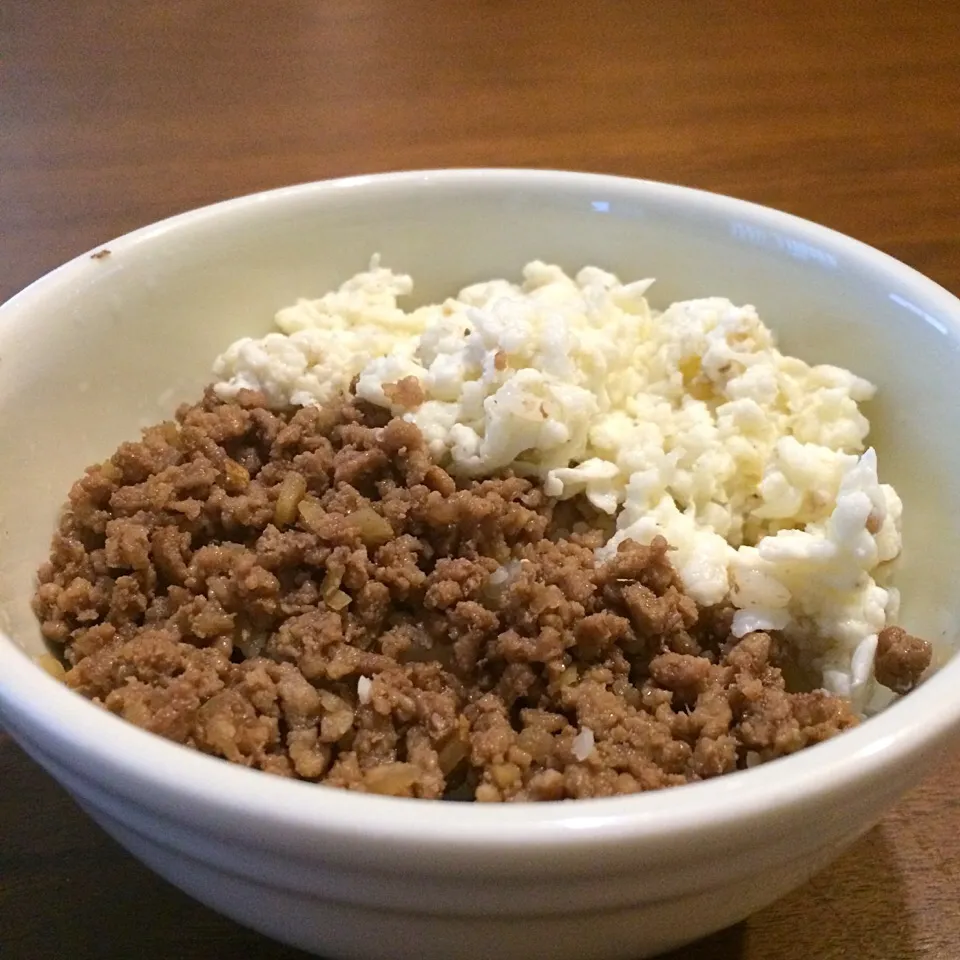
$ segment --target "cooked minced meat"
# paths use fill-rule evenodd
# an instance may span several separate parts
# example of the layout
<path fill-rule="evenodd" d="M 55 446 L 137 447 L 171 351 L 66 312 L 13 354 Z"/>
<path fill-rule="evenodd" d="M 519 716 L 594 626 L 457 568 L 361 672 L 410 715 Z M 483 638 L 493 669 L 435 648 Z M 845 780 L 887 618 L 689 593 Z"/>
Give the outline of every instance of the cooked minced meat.
<path fill-rule="evenodd" d="M 905 694 L 915 687 L 924 673 L 930 665 L 932 658 L 932 648 L 929 642 L 913 636 L 898 626 L 890 626 L 879 632 L 875 660 L 875 675 L 878 682 L 901 694 Z"/>
<path fill-rule="evenodd" d="M 828 738 L 857 722 L 846 701 L 821 692 L 787 692 L 779 666 L 776 637 L 756 632 L 738 640 L 730 635 L 731 608 L 701 608 L 683 592 L 662 538 L 645 547 L 626 541 L 612 560 L 598 566 L 594 552 L 609 533 L 585 503 L 551 501 L 529 480 L 509 475 L 482 481 L 456 481 L 432 460 L 416 427 L 351 397 L 329 407 L 269 411 L 256 393 L 222 404 L 209 391 L 201 403 L 180 409 L 176 420 L 150 428 L 75 483 L 34 602 L 46 638 L 63 647 L 69 685 L 114 713 L 167 738 L 246 766 L 350 789 L 423 798 L 469 797 L 484 801 L 578 798 L 628 793 L 704 779 L 775 758 Z"/>

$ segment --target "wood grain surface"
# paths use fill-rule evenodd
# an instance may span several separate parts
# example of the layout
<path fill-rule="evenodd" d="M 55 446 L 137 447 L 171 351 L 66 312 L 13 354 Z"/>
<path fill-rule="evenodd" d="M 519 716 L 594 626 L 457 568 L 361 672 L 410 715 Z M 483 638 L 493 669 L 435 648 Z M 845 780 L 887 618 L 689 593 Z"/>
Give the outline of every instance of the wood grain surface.
<path fill-rule="evenodd" d="M 960 293 L 960 5 L 952 0 L 851 0 L 659 0 L 446 0 L 6 0 L 0 3 L 0 298 L 5 298 L 61 261 L 137 226 L 198 205 L 265 188 L 324 177 L 415 167 L 486 165 L 582 169 L 660 179 L 732 194 L 808 217 L 872 243 Z M 270 943 L 193 903 L 140 866 L 89 822 L 55 784 L 0 733 L 0 958 L 292 960 L 303 955 Z M 672 960 L 957 960 L 960 951 L 960 757 L 919 788 L 848 854 L 800 891 L 737 927 L 672 955 Z"/>

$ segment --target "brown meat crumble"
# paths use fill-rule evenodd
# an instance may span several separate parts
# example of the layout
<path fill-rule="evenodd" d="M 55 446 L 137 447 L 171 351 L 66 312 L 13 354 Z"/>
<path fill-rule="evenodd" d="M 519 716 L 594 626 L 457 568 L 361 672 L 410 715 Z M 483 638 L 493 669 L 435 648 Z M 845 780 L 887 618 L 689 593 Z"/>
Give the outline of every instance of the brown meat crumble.
<path fill-rule="evenodd" d="M 458 483 L 432 460 L 416 427 L 351 397 L 328 407 L 269 411 L 256 393 L 222 404 L 209 390 L 203 400 L 121 448 L 74 484 L 34 601 L 45 637 L 64 648 L 68 685 L 121 717 L 177 742 L 264 771 L 362 791 L 429 798 L 550 800 L 623 794 L 704 779 L 794 752 L 856 724 L 847 702 L 821 692 L 787 692 L 777 661 L 777 640 L 763 633 L 731 637 L 731 608 L 701 608 L 683 592 L 662 538 L 645 547 L 628 541 L 611 561 L 599 566 L 593 556 L 606 534 L 585 504 L 551 501 L 529 480 L 510 476 Z M 930 659 L 898 634 L 880 638 L 886 673 L 896 690 L 911 687 Z M 410 395 L 411 384 L 400 383 L 396 396 Z"/>

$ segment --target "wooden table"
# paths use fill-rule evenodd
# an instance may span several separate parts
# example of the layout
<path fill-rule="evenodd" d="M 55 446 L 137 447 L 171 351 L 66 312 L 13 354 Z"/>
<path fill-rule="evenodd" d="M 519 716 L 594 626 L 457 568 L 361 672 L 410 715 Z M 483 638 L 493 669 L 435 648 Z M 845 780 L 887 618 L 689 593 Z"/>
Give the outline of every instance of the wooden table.
<path fill-rule="evenodd" d="M 0 299 L 82 250 L 144 223 L 211 201 L 296 181 L 397 168 L 496 165 L 585 169 L 680 182 L 768 204 L 832 226 L 886 250 L 960 293 L 960 4 L 950 0 L 838 4 L 827 0 L 608 0 L 500 0 L 83 0 L 10 0 L 0 8 Z M 300 957 L 199 907 L 142 868 L 101 833 L 8 739 L 0 739 L 0 957 L 19 958 L 286 958 Z M 797 893 L 741 925 L 673 955 L 673 960 L 956 960 L 960 951 L 960 758 L 916 791 L 843 859 Z"/>

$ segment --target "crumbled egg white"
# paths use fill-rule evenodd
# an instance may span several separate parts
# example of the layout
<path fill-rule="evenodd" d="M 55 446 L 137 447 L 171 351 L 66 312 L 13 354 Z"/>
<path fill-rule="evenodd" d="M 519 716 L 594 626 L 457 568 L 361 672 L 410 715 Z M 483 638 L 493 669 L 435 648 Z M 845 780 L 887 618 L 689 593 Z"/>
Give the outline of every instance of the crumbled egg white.
<path fill-rule="evenodd" d="M 243 389 L 261 390 L 273 405 L 323 403 L 343 392 L 372 359 L 392 355 L 401 358 L 412 355 L 425 326 L 425 319 L 398 308 L 397 299 L 412 292 L 412 278 L 396 274 L 373 263 L 370 270 L 347 280 L 340 288 L 312 301 L 302 299 L 293 306 L 279 311 L 274 322 L 282 333 L 271 333 L 260 339 L 243 338 L 235 342 L 215 361 L 213 371 L 222 381 L 216 390 L 222 398 L 233 398 Z"/>
<path fill-rule="evenodd" d="M 434 454 L 460 475 L 483 476 L 507 467 L 542 480 L 547 494 L 564 499 L 582 493 L 600 510 L 616 515 L 617 531 L 605 551 L 627 538 L 647 542 L 659 533 L 674 547 L 674 561 L 689 594 L 706 605 L 729 598 L 738 607 L 733 630 L 739 636 L 756 629 L 782 629 L 821 673 L 826 687 L 864 704 L 871 693 L 872 654 L 877 633 L 896 612 L 897 594 L 876 584 L 872 573 L 899 553 L 901 503 L 892 487 L 878 482 L 876 454 L 863 446 L 870 425 L 857 406 L 874 395 L 874 385 L 848 371 L 783 355 L 754 309 L 717 297 L 674 303 L 661 313 L 650 308 L 645 295 L 652 280 L 623 284 L 611 273 L 587 266 L 574 277 L 540 261 L 527 265 L 520 285 L 499 279 L 466 287 L 457 297 L 406 312 L 397 301 L 412 292 L 413 279 L 381 267 L 376 258 L 369 268 L 318 300 L 303 300 L 277 314 L 278 333 L 236 341 L 216 362 L 217 393 L 228 399 L 246 387 L 263 391 L 272 405 L 323 403 L 357 379 L 357 394 L 417 424 Z M 392 404 L 383 388 L 407 376 L 419 380 L 425 400 L 413 411 Z"/>
<path fill-rule="evenodd" d="M 593 751 L 595 746 L 595 738 L 591 729 L 587 727 L 582 727 L 574 738 L 572 744 L 572 751 L 575 758 L 581 762 L 585 761 Z"/>

